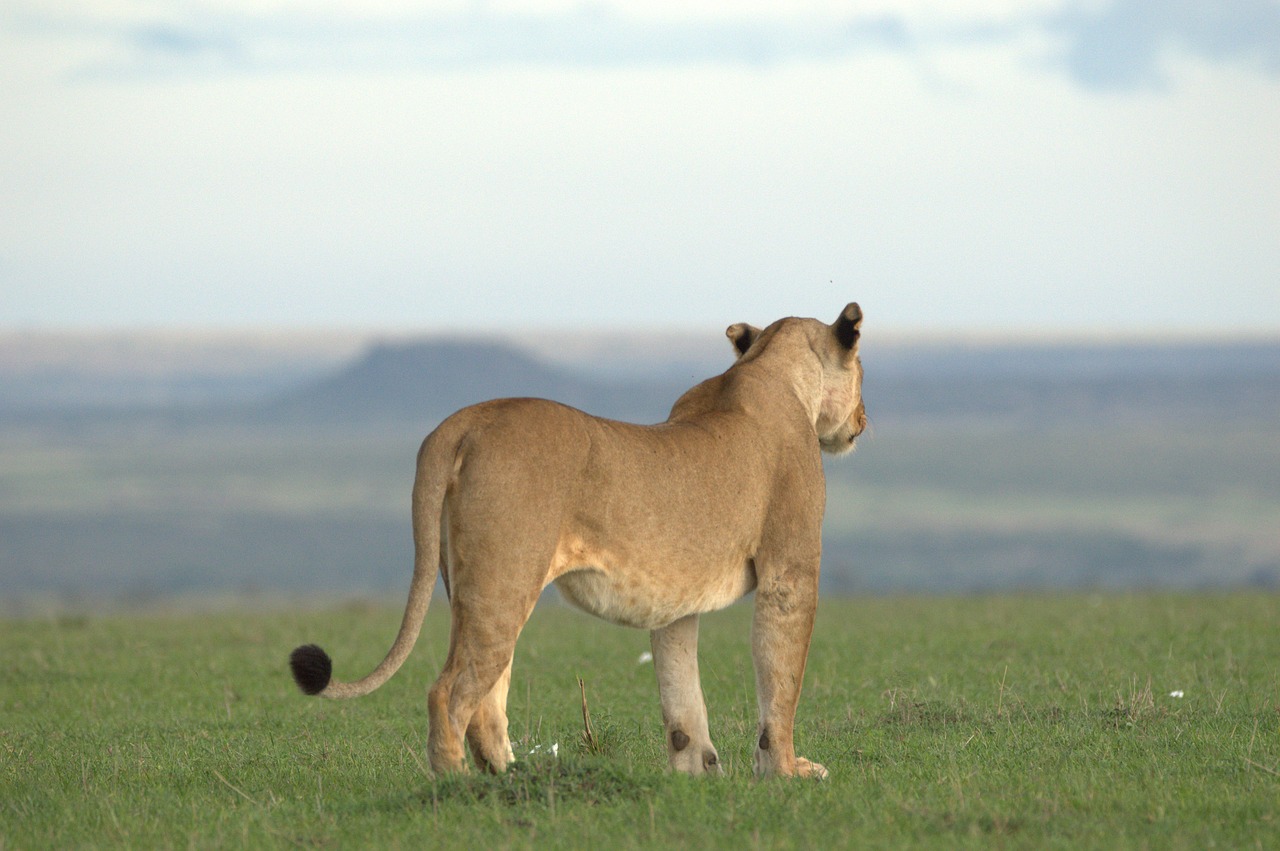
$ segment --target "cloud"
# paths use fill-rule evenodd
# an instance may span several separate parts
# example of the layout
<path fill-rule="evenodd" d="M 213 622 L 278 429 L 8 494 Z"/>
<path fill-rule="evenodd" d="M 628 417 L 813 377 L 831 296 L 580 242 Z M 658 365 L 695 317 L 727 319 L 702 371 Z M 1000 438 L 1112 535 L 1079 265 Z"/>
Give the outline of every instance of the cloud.
<path fill-rule="evenodd" d="M 24 29 L 96 39 L 107 48 L 107 58 L 92 64 L 88 71 L 113 76 L 131 73 L 146 75 L 218 70 L 218 59 L 225 70 L 271 73 L 285 70 L 319 72 L 371 69 L 463 70 L 507 66 L 598 67 L 669 66 L 700 64 L 767 65 L 790 61 L 838 58 L 873 50 L 905 50 L 912 41 L 904 20 L 887 14 L 840 18 L 771 18 L 717 17 L 697 19 L 635 18 L 598 5 L 543 12 L 491 12 L 482 9 L 375 16 L 310 12 L 257 14 L 174 9 L 167 18 L 146 20 L 79 20 L 27 14 Z"/>
<path fill-rule="evenodd" d="M 187 58 L 212 55 L 221 56 L 229 60 L 242 54 L 241 42 L 229 33 L 213 30 L 182 27 L 166 23 L 150 23 L 127 28 L 122 33 L 124 39 L 138 54 L 163 55 L 168 57 Z"/>
<path fill-rule="evenodd" d="M 251 7 L 177 6 L 160 16 L 87 18 L 28 11 L 25 22 L 39 21 L 42 30 L 96 39 L 104 48 L 101 57 L 78 69 L 90 76 L 161 75 L 229 72 L 270 73 L 284 72 L 339 73 L 354 70 L 460 70 L 520 66 L 595 68 L 707 65 L 765 66 L 798 61 L 827 61 L 871 53 L 914 54 L 937 48 L 980 49 L 1023 41 L 1045 50 L 1045 35 L 1054 43 L 1048 63 L 1091 91 L 1159 87 L 1171 56 L 1185 55 L 1216 63 L 1244 64 L 1272 76 L 1280 75 L 1280 0 L 1067 0 L 1050 12 L 1041 4 L 1028 11 L 992 10 L 932 19 L 906 1 L 861 14 L 797 13 L 752 16 L 727 12 L 698 16 L 639 16 L 602 3 L 554 8 L 495 9 L 479 4 L 446 10 L 364 12 L 332 6 L 254 12 Z"/>
<path fill-rule="evenodd" d="M 1166 80 L 1163 66 L 1171 54 L 1183 54 L 1216 63 L 1244 63 L 1272 76 L 1280 75 L 1280 3 L 1275 0 L 1114 0 L 1105 4 L 1077 2 L 1045 20 L 1046 30 L 1066 40 L 1062 64 L 1076 82 L 1090 89 L 1125 89 L 1163 86 Z"/>

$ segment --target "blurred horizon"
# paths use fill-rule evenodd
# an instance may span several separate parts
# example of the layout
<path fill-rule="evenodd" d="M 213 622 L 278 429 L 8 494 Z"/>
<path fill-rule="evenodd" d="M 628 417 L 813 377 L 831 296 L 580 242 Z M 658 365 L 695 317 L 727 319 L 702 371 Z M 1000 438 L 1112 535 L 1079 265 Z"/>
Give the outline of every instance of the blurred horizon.
<path fill-rule="evenodd" d="M 417 446 L 440 419 L 466 404 L 502 396 L 542 396 L 606 417 L 659 423 L 681 392 L 732 363 L 728 343 L 717 333 L 704 338 L 542 339 L 540 348 L 508 339 L 423 336 L 345 342 L 308 336 L 308 346 L 274 348 L 257 340 L 165 340 L 162 349 L 107 343 L 104 358 L 60 352 L 61 361 L 17 367 L 0 334 L 0 596 L 13 614 L 90 599 L 160 603 L 203 595 L 280 599 L 303 591 L 335 596 L 402 594 L 410 563 L 408 501 Z M 1280 588 L 1280 439 L 1280 341 L 1195 342 L 1180 339 L 1119 345 L 1019 343 L 984 345 L 888 343 L 867 332 L 863 340 L 864 392 L 872 427 L 852 456 L 828 462 L 823 582 L 826 593 L 862 594 L 1056 590 Z"/>

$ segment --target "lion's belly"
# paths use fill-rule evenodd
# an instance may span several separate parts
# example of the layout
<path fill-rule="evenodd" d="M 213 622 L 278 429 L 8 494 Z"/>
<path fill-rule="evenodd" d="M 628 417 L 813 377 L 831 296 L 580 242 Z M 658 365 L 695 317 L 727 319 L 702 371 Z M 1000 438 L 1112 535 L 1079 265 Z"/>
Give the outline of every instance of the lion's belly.
<path fill-rule="evenodd" d="M 737 566 L 682 574 L 678 576 L 662 576 L 646 571 L 627 572 L 615 570 L 609 572 L 595 567 L 572 569 L 553 580 L 561 594 L 577 607 L 612 623 L 651 630 L 665 626 L 684 616 L 724 608 L 755 588 L 755 575 L 748 563 Z"/>

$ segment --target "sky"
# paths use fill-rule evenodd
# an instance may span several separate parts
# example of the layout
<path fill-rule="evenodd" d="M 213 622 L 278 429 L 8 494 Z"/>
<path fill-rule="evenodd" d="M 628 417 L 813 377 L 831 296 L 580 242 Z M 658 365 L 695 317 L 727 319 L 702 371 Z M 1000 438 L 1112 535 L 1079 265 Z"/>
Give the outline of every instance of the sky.
<path fill-rule="evenodd" d="M 786 0 L 731 2 L 609 0 L 453 2 L 382 0 L 5 0 L 0 22 L 0 330 L 204 328 L 370 328 L 439 330 L 714 327 L 802 314 L 833 320 L 848 300 L 862 303 L 869 327 L 936 333 L 1279 333 L 1280 318 L 1280 0 Z"/>

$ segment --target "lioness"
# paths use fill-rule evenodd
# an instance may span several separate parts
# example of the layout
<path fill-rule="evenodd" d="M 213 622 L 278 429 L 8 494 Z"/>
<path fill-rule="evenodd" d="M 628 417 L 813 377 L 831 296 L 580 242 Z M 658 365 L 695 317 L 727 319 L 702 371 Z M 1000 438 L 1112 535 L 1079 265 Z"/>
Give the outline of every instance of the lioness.
<path fill-rule="evenodd" d="M 611 622 L 650 630 L 671 769 L 694 774 L 721 771 L 700 686 L 697 652 L 698 614 L 719 609 L 756 590 L 752 642 L 760 718 L 753 766 L 757 775 L 827 776 L 825 767 L 794 755 L 793 726 L 816 610 L 825 490 L 820 450 L 839 455 L 851 449 L 866 423 L 858 347 L 863 312 L 851 302 L 831 326 L 812 319 L 784 318 L 763 329 L 737 323 L 726 330 L 738 357 L 728 370 L 693 387 L 676 402 L 666 423 L 646 427 L 600 419 L 550 401 L 504 398 L 455 412 L 425 439 L 418 456 L 412 499 L 415 568 L 400 631 L 385 659 L 367 676 L 353 683 L 333 682 L 328 654 L 315 645 L 298 647 L 289 662 L 302 691 L 336 699 L 367 694 L 390 679 L 414 646 L 440 569 L 453 613 L 450 646 L 443 670 L 429 692 L 429 760 L 436 772 L 465 770 L 464 736 L 479 767 L 498 772 L 513 762 L 506 711 L 514 645 L 542 590 L 552 582 L 576 606 Z"/>

